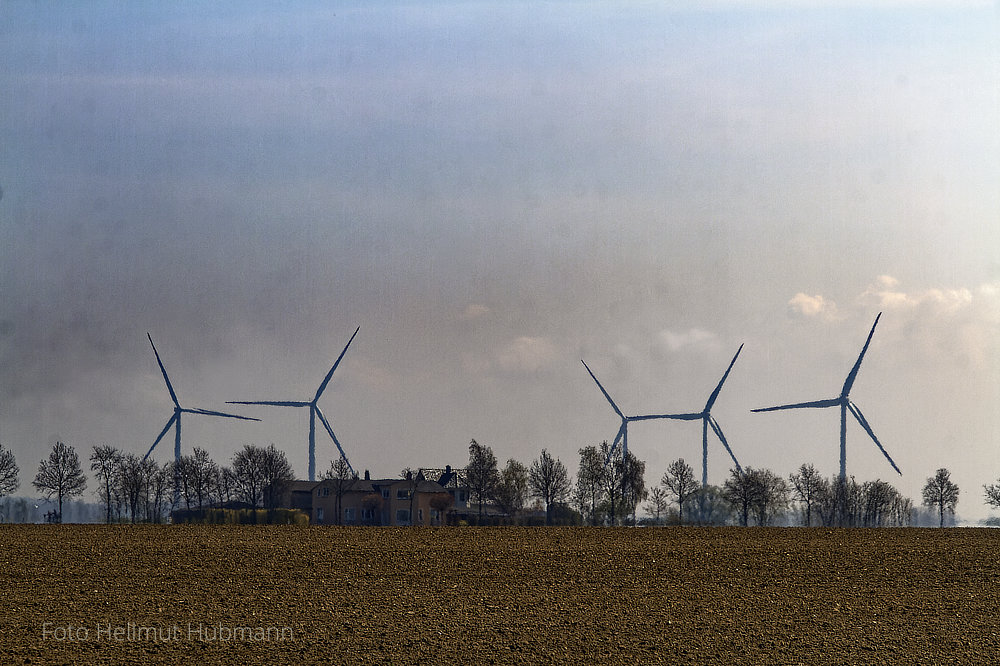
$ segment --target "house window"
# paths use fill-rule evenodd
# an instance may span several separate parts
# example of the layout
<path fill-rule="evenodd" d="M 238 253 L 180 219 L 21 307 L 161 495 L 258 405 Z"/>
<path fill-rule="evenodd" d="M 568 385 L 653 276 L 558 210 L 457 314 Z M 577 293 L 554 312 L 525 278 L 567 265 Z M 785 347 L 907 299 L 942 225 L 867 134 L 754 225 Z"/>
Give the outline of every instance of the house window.
<path fill-rule="evenodd" d="M 463 503 L 466 501 L 466 497 L 465 492 L 464 490 L 457 490 L 456 493 L 456 501 L 459 503 Z"/>
<path fill-rule="evenodd" d="M 330 491 L 329 487 L 323 487 L 318 489 L 317 490 L 317 495 L 320 496 L 324 497 L 329 496 L 330 492 Z"/>
<path fill-rule="evenodd" d="M 351 507 L 344 509 L 344 517 L 345 523 L 355 523 L 355 508 Z"/>
<path fill-rule="evenodd" d="M 382 488 L 381 492 L 383 499 L 389 499 L 390 496 L 390 492 L 388 488 Z"/>
<path fill-rule="evenodd" d="M 374 509 L 362 509 L 362 521 L 369 524 L 375 522 L 376 513 Z"/>
<path fill-rule="evenodd" d="M 398 509 L 396 512 L 396 521 L 395 521 L 397 525 L 408 525 L 410 522 L 410 513 L 408 509 Z"/>
<path fill-rule="evenodd" d="M 324 519 L 324 509 L 322 508 L 317 508 L 316 511 L 316 517 L 317 523 L 322 523 Z"/>
<path fill-rule="evenodd" d="M 418 508 L 417 515 L 417 520 L 418 524 L 423 524 L 424 520 L 423 519 L 423 510 L 422 508 Z"/>
<path fill-rule="evenodd" d="M 410 490 L 405 488 L 400 488 L 402 489 L 397 489 L 397 500 L 406 500 L 410 498 Z"/>

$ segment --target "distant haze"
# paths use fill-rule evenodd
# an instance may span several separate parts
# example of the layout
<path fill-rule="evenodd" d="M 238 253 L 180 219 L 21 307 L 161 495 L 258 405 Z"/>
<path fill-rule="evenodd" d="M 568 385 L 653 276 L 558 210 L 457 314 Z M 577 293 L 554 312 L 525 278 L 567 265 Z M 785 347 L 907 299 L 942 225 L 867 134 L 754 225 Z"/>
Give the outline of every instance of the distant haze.
<path fill-rule="evenodd" d="M 310 399 L 357 325 L 362 328 L 320 403 L 356 469 L 395 476 L 403 467 L 465 465 L 471 438 L 528 464 L 545 447 L 576 472 L 578 448 L 614 438 L 620 423 L 579 361 L 583 358 L 626 414 L 700 411 L 741 342 L 746 345 L 713 410 L 741 464 L 787 473 L 810 461 L 828 476 L 838 469 L 839 415 L 835 409 L 750 414 L 750 408 L 837 396 L 878 312 L 884 313 L 851 394 L 904 474 L 899 478 L 856 423 L 848 425 L 848 471 L 859 480 L 883 478 L 919 503 L 920 488 L 937 467 L 948 467 L 962 491 L 957 513 L 972 520 L 988 515 L 980 486 L 1000 478 L 1000 27 L 995 2 L 741 2 L 721 0 L 678 11 L 646 3 L 294 3 L 290 4 L 4 3 L 0 17 L 0 441 L 18 456 L 23 494 L 55 439 L 74 445 L 84 458 L 97 443 L 145 454 L 173 408 L 145 334 L 151 333 L 183 405 L 262 417 L 262 423 L 184 416 L 184 448 L 204 447 L 223 463 L 244 443 L 276 443 L 305 477 L 308 410 L 226 405 L 225 400 Z M 700 469 L 700 422 L 632 423 L 628 440 L 653 485 L 678 456 Z M 713 441 L 708 479 L 721 485 L 732 462 Z M 316 466 L 326 470 L 336 449 L 320 430 Z M 173 442 L 165 441 L 154 456 L 170 461 Z"/>

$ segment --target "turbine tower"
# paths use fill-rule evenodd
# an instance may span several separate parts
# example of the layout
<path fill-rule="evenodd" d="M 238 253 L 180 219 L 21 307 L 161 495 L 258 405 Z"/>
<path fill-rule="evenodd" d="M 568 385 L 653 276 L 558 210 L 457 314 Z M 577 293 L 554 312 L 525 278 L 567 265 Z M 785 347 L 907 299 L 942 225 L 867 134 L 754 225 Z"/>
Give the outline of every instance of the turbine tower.
<path fill-rule="evenodd" d="M 703 410 L 698 413 L 670 414 L 662 415 L 658 418 L 677 420 L 703 420 L 702 487 L 708 487 L 708 431 L 710 426 L 732 459 L 738 470 L 742 471 L 740 464 L 733 453 L 727 441 L 719 424 L 711 414 L 711 410 L 743 347 L 741 344 L 719 383 L 709 397 Z"/>
<path fill-rule="evenodd" d="M 857 376 L 860 367 L 882 313 L 880 312 L 877 316 L 865 343 L 857 360 L 846 379 L 840 395 L 835 398 L 799 403 L 789 404 L 751 410 L 753 412 L 760 412 L 804 408 L 822 408 L 839 406 L 841 411 L 840 448 L 840 480 L 846 480 L 846 443 L 847 413 L 850 412 L 871 438 L 896 472 L 901 475 L 901 471 L 879 441 L 870 425 L 856 404 L 848 396 Z"/>
<path fill-rule="evenodd" d="M 609 450 L 608 460 L 620 441 L 622 442 L 623 458 L 627 457 L 628 450 L 627 443 L 627 427 L 629 422 L 663 418 L 660 416 L 625 416 L 596 377 L 587 364 L 581 360 L 588 372 L 595 382 L 615 412 L 621 419 L 621 425 L 615 438 Z"/>
<path fill-rule="evenodd" d="M 325 377 L 311 401 L 268 400 L 260 401 L 226 401 L 230 404 L 257 405 L 265 405 L 283 407 L 309 407 L 308 466 L 308 475 L 309 481 L 315 481 L 315 446 L 316 420 L 319 419 L 336 446 L 351 472 L 355 473 L 340 443 L 326 418 L 318 406 L 318 401 L 325 390 L 350 345 L 360 329 L 358 327 Z"/>
<path fill-rule="evenodd" d="M 174 452 L 175 462 L 181 458 L 181 414 L 188 413 L 255 421 L 260 421 L 255 418 L 197 408 L 184 408 L 180 405 L 176 394 L 173 388 L 161 359 L 149 333 L 147 334 L 170 396 L 174 404 L 174 412 L 142 460 L 147 459 L 172 426 L 175 428 L 175 441 Z"/>

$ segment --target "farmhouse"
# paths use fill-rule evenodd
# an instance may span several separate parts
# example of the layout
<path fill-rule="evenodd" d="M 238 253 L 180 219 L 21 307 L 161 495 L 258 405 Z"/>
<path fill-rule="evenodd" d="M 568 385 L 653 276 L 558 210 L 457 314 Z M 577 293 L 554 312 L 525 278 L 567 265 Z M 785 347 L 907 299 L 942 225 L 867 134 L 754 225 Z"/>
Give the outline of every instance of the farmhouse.
<path fill-rule="evenodd" d="M 372 479 L 366 470 L 364 478 L 342 479 L 325 479 L 318 481 L 297 480 L 290 483 L 278 499 L 276 507 L 298 509 L 310 516 L 310 525 L 378 525 L 401 526 L 417 525 L 428 526 L 446 524 L 449 513 L 466 508 L 468 490 L 458 485 L 457 475 L 448 467 L 434 481 L 427 478 L 422 470 L 405 478 Z"/>

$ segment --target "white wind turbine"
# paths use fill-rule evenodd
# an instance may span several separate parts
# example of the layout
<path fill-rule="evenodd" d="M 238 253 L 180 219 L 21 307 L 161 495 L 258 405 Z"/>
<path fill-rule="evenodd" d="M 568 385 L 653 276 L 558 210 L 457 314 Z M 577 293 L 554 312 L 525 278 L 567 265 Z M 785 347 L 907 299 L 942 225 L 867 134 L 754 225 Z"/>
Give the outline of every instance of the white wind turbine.
<path fill-rule="evenodd" d="M 308 477 L 310 481 L 315 481 L 315 444 L 316 422 L 318 418 L 335 444 L 341 456 L 352 473 L 355 473 L 341 445 L 328 421 L 318 406 L 318 401 L 325 390 L 350 345 L 360 329 L 358 327 L 325 377 L 311 400 L 307 401 L 277 400 L 249 401 L 228 401 L 228 404 L 261 405 L 284 407 L 309 407 L 308 469 Z"/>
<path fill-rule="evenodd" d="M 665 417 L 648 415 L 636 416 L 626 416 L 616 404 L 609 394 L 585 362 L 581 360 L 588 372 L 595 382 L 615 412 L 621 418 L 621 424 L 617 434 L 608 452 L 608 461 L 620 442 L 622 441 L 623 459 L 627 457 L 628 450 L 627 435 L 627 430 L 629 422 L 658 419 Z"/>
<path fill-rule="evenodd" d="M 732 459 L 738 470 L 742 471 L 740 464 L 733 453 L 719 424 L 711 414 L 711 410 L 743 347 L 741 344 L 719 383 L 709 397 L 703 410 L 697 413 L 668 414 L 650 417 L 677 420 L 701 420 L 703 424 L 702 477 L 702 486 L 706 487 L 708 483 L 708 429 L 712 429 Z"/>
<path fill-rule="evenodd" d="M 840 480 L 846 480 L 846 447 L 847 413 L 850 412 L 870 437 L 895 471 L 901 475 L 899 468 L 879 441 L 869 423 L 855 403 L 848 397 L 856 378 L 860 367 L 882 313 L 880 312 L 876 318 L 866 341 L 856 362 L 846 378 L 841 393 L 838 397 L 822 400 L 789 404 L 751 410 L 753 412 L 761 412 L 805 408 L 815 408 L 840 407 L 841 414 L 840 445 Z"/>

